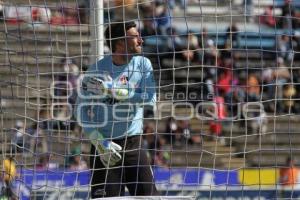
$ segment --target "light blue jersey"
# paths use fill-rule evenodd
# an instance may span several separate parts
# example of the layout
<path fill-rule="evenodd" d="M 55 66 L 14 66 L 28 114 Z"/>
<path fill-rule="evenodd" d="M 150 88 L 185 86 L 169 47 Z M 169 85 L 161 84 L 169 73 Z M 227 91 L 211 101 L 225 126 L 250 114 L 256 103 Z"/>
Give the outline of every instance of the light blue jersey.
<path fill-rule="evenodd" d="M 92 76 L 99 76 L 108 75 L 113 79 L 113 83 L 119 87 L 128 89 L 129 93 L 127 98 L 118 102 L 113 101 L 111 97 L 107 96 L 99 98 L 95 97 L 95 95 L 83 87 L 80 87 L 79 93 L 76 104 L 75 115 L 79 123 L 83 128 L 85 133 L 88 134 L 96 130 L 102 134 L 104 138 L 121 138 L 135 135 L 142 134 L 143 130 L 143 126 L 144 104 L 153 105 L 156 101 L 155 81 L 154 80 L 152 66 L 150 60 L 142 56 L 134 56 L 127 65 L 117 66 L 113 64 L 111 56 L 106 56 L 95 64 L 90 66 L 86 73 L 82 82 L 85 84 L 86 79 Z"/>

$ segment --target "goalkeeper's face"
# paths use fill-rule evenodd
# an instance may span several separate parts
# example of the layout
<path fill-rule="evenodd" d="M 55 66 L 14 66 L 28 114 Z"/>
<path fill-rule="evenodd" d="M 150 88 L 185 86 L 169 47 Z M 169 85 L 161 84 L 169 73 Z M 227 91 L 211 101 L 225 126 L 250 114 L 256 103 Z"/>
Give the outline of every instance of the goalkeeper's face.
<path fill-rule="evenodd" d="M 126 43 L 124 47 L 126 52 L 129 54 L 140 54 L 142 51 L 142 47 L 143 41 L 139 33 L 135 27 L 133 27 L 128 30 L 127 29 L 126 36 Z"/>

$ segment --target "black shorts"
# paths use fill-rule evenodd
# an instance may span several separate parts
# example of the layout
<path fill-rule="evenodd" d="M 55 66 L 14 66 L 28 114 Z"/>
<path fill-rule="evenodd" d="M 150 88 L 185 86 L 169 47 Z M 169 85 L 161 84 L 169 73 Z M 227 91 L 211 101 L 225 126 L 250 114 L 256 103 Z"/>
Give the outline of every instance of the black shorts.
<path fill-rule="evenodd" d="M 152 170 L 149 161 L 147 157 L 146 150 L 142 148 L 143 140 L 142 136 L 131 136 L 126 139 L 114 140 L 113 141 L 123 147 L 122 160 L 114 166 L 107 169 L 105 167 L 102 163 L 99 156 L 95 151 L 95 147 L 91 144 L 91 150 L 90 167 L 92 171 L 91 184 L 91 198 L 96 198 L 118 196 L 124 196 L 125 192 L 125 186 L 127 187 L 129 192 L 131 196 L 155 196 L 159 194 L 155 186 Z"/>

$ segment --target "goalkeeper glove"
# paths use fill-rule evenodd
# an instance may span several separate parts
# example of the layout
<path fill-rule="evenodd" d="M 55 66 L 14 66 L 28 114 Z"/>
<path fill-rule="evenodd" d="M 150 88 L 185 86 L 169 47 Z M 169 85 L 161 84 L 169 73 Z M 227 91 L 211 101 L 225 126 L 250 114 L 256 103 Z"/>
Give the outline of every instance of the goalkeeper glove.
<path fill-rule="evenodd" d="M 102 134 L 95 130 L 90 135 L 90 137 L 91 143 L 95 146 L 97 150 L 100 155 L 100 159 L 104 166 L 107 167 L 111 167 L 113 166 L 122 159 L 122 157 L 120 153 L 118 152 L 122 150 L 122 147 L 112 141 L 106 140 L 103 138 Z"/>
<path fill-rule="evenodd" d="M 92 77 L 91 80 L 91 82 L 97 85 L 97 87 L 103 94 L 107 94 L 117 100 L 123 100 L 128 98 L 128 94 L 129 94 L 128 90 L 124 88 L 119 88 L 113 84 L 113 81 L 104 81 L 98 78 Z"/>

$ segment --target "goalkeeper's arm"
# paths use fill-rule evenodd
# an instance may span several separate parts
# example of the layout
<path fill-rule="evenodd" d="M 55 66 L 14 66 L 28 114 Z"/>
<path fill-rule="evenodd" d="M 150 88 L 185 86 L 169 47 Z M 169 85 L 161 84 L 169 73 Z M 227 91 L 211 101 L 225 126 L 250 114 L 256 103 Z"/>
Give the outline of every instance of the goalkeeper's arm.
<path fill-rule="evenodd" d="M 101 133 L 100 133 L 96 127 L 92 127 L 91 125 L 96 125 L 94 124 L 98 122 L 93 122 L 91 118 L 91 113 L 90 113 L 93 106 L 98 104 L 92 101 L 94 99 L 82 98 L 79 95 L 76 102 L 74 115 L 78 122 L 84 129 L 85 134 L 87 135 L 91 142 L 95 147 L 96 148 L 102 162 L 104 166 L 108 167 L 113 166 L 119 161 L 122 159 L 121 154 L 118 152 L 122 150 L 122 147 L 115 143 L 109 139 L 105 139 Z M 88 97 L 88 96 L 90 92 L 84 89 L 80 91 L 82 96 L 84 96 Z M 92 106 L 79 106 L 82 105 L 88 105 L 90 104 Z"/>
<path fill-rule="evenodd" d="M 128 98 L 123 100 L 123 102 L 136 103 L 151 105 L 153 106 L 155 104 L 156 100 L 156 88 L 155 81 L 154 79 L 152 66 L 150 60 L 146 59 L 145 60 L 144 68 L 143 72 L 143 76 L 140 83 L 138 88 L 140 88 L 139 90 L 135 90 L 135 88 L 133 88 L 134 93 L 132 94 L 129 90 Z"/>

